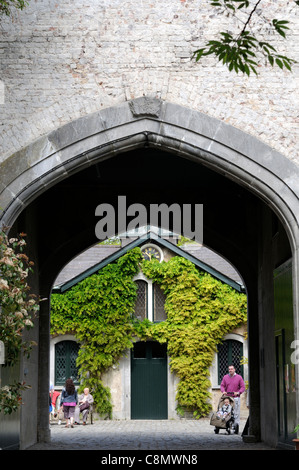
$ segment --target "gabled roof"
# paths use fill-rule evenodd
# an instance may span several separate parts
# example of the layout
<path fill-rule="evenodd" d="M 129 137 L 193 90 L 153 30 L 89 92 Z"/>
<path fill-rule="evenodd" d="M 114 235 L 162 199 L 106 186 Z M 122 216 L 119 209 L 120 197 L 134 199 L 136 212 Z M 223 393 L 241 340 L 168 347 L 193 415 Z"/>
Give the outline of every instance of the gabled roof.
<path fill-rule="evenodd" d="M 111 254 L 104 259 L 80 273 L 71 279 L 59 285 L 54 285 L 51 293 L 63 293 L 86 278 L 95 273 L 107 265 L 115 261 L 132 249 L 141 246 L 146 242 L 147 243 L 152 242 L 170 250 L 178 256 L 184 257 L 190 261 L 201 270 L 205 271 L 217 279 L 229 285 L 236 290 L 240 292 L 245 292 L 245 288 L 243 284 L 231 278 L 217 270 L 213 267 L 205 263 L 176 245 L 150 231 L 149 231 Z"/>

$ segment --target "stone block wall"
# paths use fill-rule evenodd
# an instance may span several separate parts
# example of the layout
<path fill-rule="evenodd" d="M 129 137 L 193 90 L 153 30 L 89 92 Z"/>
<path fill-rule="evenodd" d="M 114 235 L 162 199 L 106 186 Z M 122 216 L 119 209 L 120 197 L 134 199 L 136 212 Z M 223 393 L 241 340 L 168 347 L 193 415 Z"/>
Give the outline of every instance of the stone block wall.
<path fill-rule="evenodd" d="M 232 74 L 212 57 L 198 64 L 191 60 L 192 52 L 221 30 L 232 30 L 236 25 L 234 20 L 224 15 L 218 16 L 207 0 L 143 0 L 139 2 L 132 0 L 82 0 L 66 0 L 62 2 L 51 0 L 31 0 L 25 10 L 14 13 L 12 18 L 2 18 L 0 34 L 0 149 L 0 162 L 43 135 L 73 120 L 99 110 L 142 96 L 155 97 L 205 113 L 253 135 L 298 163 L 298 64 L 294 66 L 293 73 L 270 67 L 262 68 L 258 77 Z M 277 39 L 276 45 L 280 52 L 298 60 L 299 56 L 298 8 L 292 6 L 293 2 L 278 0 L 262 5 L 259 14 L 265 12 L 269 18 L 286 18 L 290 20 L 290 30 L 287 41 Z"/>

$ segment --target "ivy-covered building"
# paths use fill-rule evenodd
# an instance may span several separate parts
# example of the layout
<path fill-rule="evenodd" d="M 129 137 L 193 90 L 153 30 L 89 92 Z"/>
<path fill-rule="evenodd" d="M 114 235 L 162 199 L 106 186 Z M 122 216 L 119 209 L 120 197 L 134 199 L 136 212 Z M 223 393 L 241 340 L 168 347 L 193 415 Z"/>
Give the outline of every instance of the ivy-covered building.
<path fill-rule="evenodd" d="M 229 363 L 234 363 L 238 373 L 248 380 L 247 365 L 240 360 L 247 357 L 246 324 L 246 299 L 245 288 L 239 275 L 229 263 L 212 251 L 201 245 L 190 243 L 179 246 L 176 239 L 158 235 L 154 232 L 149 231 L 140 236 L 120 238 L 120 243 L 115 245 L 97 244 L 69 263 L 57 278 L 52 293 L 50 368 L 50 380 L 59 391 L 69 376 L 73 377 L 76 384 L 88 385 L 93 392 L 99 413 L 117 419 L 176 419 L 181 416 L 204 416 L 217 405 L 220 393 L 220 383 Z M 242 407 L 246 408 L 244 396 Z"/>

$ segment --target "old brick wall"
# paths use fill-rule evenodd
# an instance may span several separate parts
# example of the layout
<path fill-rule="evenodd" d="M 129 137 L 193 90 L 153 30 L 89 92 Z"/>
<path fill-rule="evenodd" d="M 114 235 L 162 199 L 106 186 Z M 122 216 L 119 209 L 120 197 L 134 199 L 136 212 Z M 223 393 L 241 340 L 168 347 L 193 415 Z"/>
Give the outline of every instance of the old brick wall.
<path fill-rule="evenodd" d="M 15 12 L 12 18 L 1 18 L 0 33 L 0 130 L 0 162 L 39 137 L 70 121 L 98 110 L 144 95 L 153 96 L 200 111 L 232 125 L 260 139 L 289 158 L 299 163 L 298 150 L 298 64 L 294 66 L 293 73 L 270 67 L 262 68 L 258 77 L 232 74 L 212 57 L 199 65 L 190 59 L 192 52 L 218 31 L 225 29 L 232 30 L 235 21 L 225 16 L 218 17 L 206 0 L 105 0 L 63 0 L 31 0 L 29 5 L 23 12 Z M 299 60 L 299 27 L 298 10 L 285 0 L 274 0 L 270 2 L 262 2 L 271 18 L 289 18 L 292 28 L 287 41 L 280 40 L 276 43 L 281 53 Z"/>

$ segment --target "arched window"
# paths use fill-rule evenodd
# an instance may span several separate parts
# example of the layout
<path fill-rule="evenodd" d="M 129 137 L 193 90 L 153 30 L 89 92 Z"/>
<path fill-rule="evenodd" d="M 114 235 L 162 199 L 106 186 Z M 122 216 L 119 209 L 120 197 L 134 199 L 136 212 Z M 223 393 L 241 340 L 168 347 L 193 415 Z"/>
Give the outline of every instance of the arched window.
<path fill-rule="evenodd" d="M 164 307 L 166 297 L 162 290 L 161 289 L 157 284 L 153 284 L 153 316 L 154 322 L 166 321 L 166 313 Z"/>
<path fill-rule="evenodd" d="M 221 384 L 224 375 L 228 374 L 228 365 L 234 365 L 237 374 L 240 374 L 243 378 L 243 365 L 239 364 L 243 355 L 243 345 L 241 341 L 234 340 L 228 339 L 230 340 L 225 340 L 222 344 L 218 346 L 218 384 Z"/>
<path fill-rule="evenodd" d="M 147 294 L 148 296 L 147 289 L 147 282 L 143 280 L 139 280 L 135 281 L 137 285 L 137 296 L 135 306 L 135 315 L 137 319 L 142 321 L 143 320 L 148 317 L 147 312 Z"/>
<path fill-rule="evenodd" d="M 75 341 L 71 341 L 63 341 L 56 343 L 55 348 L 55 385 L 58 386 L 65 385 L 65 380 L 72 377 L 74 384 L 79 384 L 78 370 L 76 364 L 76 360 L 78 356 L 79 348 L 79 344 Z"/>

